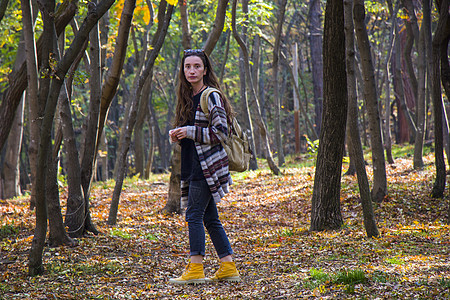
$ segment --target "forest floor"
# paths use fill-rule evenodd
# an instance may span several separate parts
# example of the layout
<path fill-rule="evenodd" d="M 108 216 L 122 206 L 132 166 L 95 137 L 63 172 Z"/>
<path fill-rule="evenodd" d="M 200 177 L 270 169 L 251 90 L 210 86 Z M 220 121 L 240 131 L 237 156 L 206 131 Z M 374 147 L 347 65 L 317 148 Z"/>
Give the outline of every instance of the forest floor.
<path fill-rule="evenodd" d="M 355 176 L 342 176 L 341 207 L 344 223 L 342 230 L 327 232 L 309 232 L 309 226 L 314 174 L 314 168 L 285 168 L 282 175 L 274 176 L 267 170 L 235 174 L 231 191 L 219 205 L 221 218 L 235 252 L 235 259 L 243 281 L 239 283 L 217 283 L 193 286 L 174 286 L 167 283 L 170 277 L 179 276 L 187 263 L 188 251 L 187 226 L 182 216 L 160 214 L 167 198 L 168 176 L 154 176 L 149 180 L 128 179 L 124 186 L 120 203 L 118 222 L 116 226 L 108 226 L 106 222 L 113 188 L 113 182 L 97 183 L 92 192 L 92 218 L 101 234 L 80 239 L 77 247 L 44 248 L 45 275 L 35 277 L 27 277 L 27 263 L 34 225 L 34 213 L 28 210 L 28 196 L 0 202 L 0 299 L 301 299 L 305 298 L 318 299 L 450 299 L 450 226 L 445 224 L 449 202 L 448 191 L 443 199 L 430 199 L 434 175 L 434 157 L 428 155 L 425 159 L 426 167 L 421 171 L 413 170 L 412 159 L 402 158 L 395 159 L 395 165 L 387 166 L 389 194 L 381 204 L 373 204 L 381 237 L 376 239 L 366 238 Z M 212 245 L 208 237 L 204 271 L 210 277 L 217 268 L 218 264 Z M 62 187 L 61 200 L 64 206 L 68 191 Z M 369 166 L 368 175 L 373 175 Z"/>

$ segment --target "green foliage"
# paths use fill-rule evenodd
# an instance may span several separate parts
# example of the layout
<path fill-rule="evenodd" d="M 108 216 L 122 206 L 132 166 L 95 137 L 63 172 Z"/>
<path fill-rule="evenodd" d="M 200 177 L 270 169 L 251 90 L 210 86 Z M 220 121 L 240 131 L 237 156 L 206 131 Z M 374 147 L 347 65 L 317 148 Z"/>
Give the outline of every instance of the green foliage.
<path fill-rule="evenodd" d="M 311 268 L 309 274 L 310 272 L 310 278 L 313 280 L 318 282 L 323 283 L 329 280 L 330 279 L 330 275 L 329 275 L 325 272 L 324 271 L 319 269 Z"/>
<path fill-rule="evenodd" d="M 115 275 L 123 273 L 123 266 L 118 261 L 112 260 L 102 262 L 94 261 L 89 261 L 85 263 L 75 264 L 69 264 L 61 262 L 53 262 L 47 265 L 46 268 L 48 273 L 54 275 L 70 275 L 74 276 L 83 274 L 84 275 Z"/>
<path fill-rule="evenodd" d="M 154 234 L 150 233 L 149 233 L 145 235 L 145 238 L 151 241 L 157 241 L 158 239 Z"/>
<path fill-rule="evenodd" d="M 334 281 L 337 283 L 341 284 L 354 285 L 362 283 L 366 283 L 368 280 L 363 270 L 359 269 L 351 270 L 352 269 L 348 270 L 343 270 L 337 273 Z"/>
<path fill-rule="evenodd" d="M 0 227 L 0 239 L 2 239 L 10 237 L 14 235 L 18 234 L 19 230 L 20 229 L 15 226 L 10 224 L 5 224 Z"/>
<path fill-rule="evenodd" d="M 111 231 L 110 229 L 109 235 L 112 237 L 119 237 L 128 240 L 132 239 L 132 235 L 125 231 L 121 229 L 112 229 Z"/>
<path fill-rule="evenodd" d="M 392 258 L 387 258 L 385 261 L 391 264 L 396 265 L 404 265 L 405 263 L 406 262 L 402 259 L 398 257 L 390 257 Z"/>
<path fill-rule="evenodd" d="M 310 140 L 308 136 L 304 135 L 305 138 L 307 142 L 307 152 L 311 154 L 315 154 L 318 149 L 319 145 L 319 141 L 318 139 L 313 141 L 311 139 Z"/>

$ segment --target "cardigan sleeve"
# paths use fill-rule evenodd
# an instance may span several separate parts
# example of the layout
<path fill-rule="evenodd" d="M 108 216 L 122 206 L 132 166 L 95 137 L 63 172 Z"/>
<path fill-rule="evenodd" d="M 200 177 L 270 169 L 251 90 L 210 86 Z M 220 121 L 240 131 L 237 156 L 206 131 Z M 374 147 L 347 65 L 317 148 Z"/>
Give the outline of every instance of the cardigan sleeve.
<path fill-rule="evenodd" d="M 226 112 L 221 98 L 218 92 L 212 92 L 208 99 L 209 123 L 205 115 L 202 111 L 201 108 L 196 111 L 196 121 L 194 126 L 187 126 L 187 137 L 202 144 L 209 144 L 213 145 L 225 140 L 227 136 L 228 128 Z M 199 125 L 201 124 L 206 126 L 204 127 Z"/>

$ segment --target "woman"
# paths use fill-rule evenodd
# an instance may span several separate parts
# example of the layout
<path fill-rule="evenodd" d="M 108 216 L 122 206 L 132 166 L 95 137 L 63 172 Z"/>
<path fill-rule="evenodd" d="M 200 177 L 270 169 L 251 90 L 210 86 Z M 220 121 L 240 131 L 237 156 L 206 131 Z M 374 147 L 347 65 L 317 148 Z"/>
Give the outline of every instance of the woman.
<path fill-rule="evenodd" d="M 228 167 L 228 158 L 220 142 L 222 136 L 226 136 L 228 129 L 227 124 L 233 112 L 230 104 L 224 95 L 216 92 L 211 93 L 208 100 L 209 121 L 199 105 L 202 92 L 208 87 L 219 88 L 218 80 L 213 72 L 209 58 L 203 50 L 198 49 L 185 50 L 179 73 L 179 84 L 177 90 L 178 103 L 176 109 L 175 128 L 169 132 L 171 141 L 181 143 L 181 187 L 182 193 L 181 204 L 182 208 L 186 208 L 186 221 L 188 222 L 190 250 L 190 262 L 181 276 L 177 278 L 170 278 L 170 282 L 176 284 L 204 283 L 208 281 L 240 281 L 240 277 L 232 258 L 233 252 L 226 234 L 219 219 L 216 204 L 228 191 L 228 187 L 232 182 Z M 212 278 L 205 278 L 203 267 L 203 258 L 205 254 L 205 225 L 220 260 L 220 265 L 219 269 Z"/>

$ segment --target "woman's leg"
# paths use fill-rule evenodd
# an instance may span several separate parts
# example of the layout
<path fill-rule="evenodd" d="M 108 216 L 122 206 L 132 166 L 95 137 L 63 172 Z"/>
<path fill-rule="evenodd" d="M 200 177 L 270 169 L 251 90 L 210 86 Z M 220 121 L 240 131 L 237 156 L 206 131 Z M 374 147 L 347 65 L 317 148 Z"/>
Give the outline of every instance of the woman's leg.
<path fill-rule="evenodd" d="M 205 212 L 203 219 L 204 224 L 207 229 L 214 246 L 219 257 L 223 261 L 233 261 L 231 256 L 233 252 L 230 244 L 224 229 L 219 218 L 217 208 L 215 201 L 211 197 Z"/>
<path fill-rule="evenodd" d="M 188 203 L 186 211 L 186 220 L 188 223 L 190 250 L 191 262 L 196 262 L 201 263 L 204 255 L 205 255 L 205 232 L 203 224 L 203 219 L 205 214 L 205 210 L 209 203 L 210 202 L 211 194 L 205 181 L 192 181 L 189 185 Z"/>

